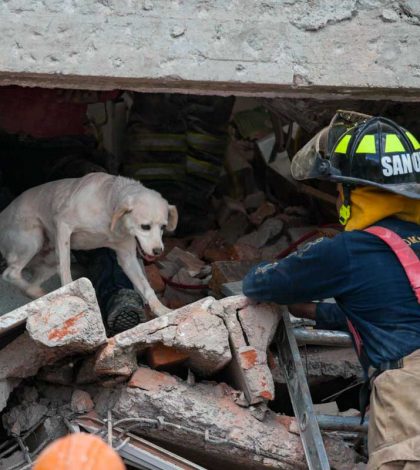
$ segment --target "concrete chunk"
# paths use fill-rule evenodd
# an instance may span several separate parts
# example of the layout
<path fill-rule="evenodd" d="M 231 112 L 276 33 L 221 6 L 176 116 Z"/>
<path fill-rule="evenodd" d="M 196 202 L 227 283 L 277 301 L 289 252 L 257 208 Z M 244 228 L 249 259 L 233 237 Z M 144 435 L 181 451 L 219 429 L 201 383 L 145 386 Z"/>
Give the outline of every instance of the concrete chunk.
<path fill-rule="evenodd" d="M 0 379 L 13 378 L 23 378 L 35 375 L 42 366 L 54 363 L 65 356 L 77 353 L 85 353 L 94 350 L 106 341 L 105 331 L 93 287 L 88 279 L 80 279 L 18 309 L 16 317 L 20 323 L 26 317 L 26 331 L 0 351 Z"/>
<path fill-rule="evenodd" d="M 152 320 L 121 333 L 108 340 L 108 345 L 98 354 L 95 371 L 104 370 L 104 363 L 111 364 L 111 357 L 120 355 L 129 348 L 133 348 L 139 352 L 154 344 L 162 344 L 166 346 L 175 348 L 180 352 L 188 354 L 188 364 L 191 369 L 203 375 L 210 375 L 221 369 L 231 360 L 231 356 L 228 339 L 228 333 L 222 318 L 222 310 L 218 302 L 213 297 L 207 297 L 199 301 L 181 308 L 161 317 Z"/>
<path fill-rule="evenodd" d="M 255 404 L 267 400 L 274 400 L 274 384 L 271 372 L 267 363 L 267 349 L 273 337 L 279 321 L 279 308 L 269 304 L 249 305 L 249 300 L 244 296 L 233 296 L 219 301 L 223 307 L 225 316 L 225 322 L 228 329 L 233 359 L 229 365 L 229 371 L 237 388 L 244 392 L 245 397 L 249 404 Z"/>

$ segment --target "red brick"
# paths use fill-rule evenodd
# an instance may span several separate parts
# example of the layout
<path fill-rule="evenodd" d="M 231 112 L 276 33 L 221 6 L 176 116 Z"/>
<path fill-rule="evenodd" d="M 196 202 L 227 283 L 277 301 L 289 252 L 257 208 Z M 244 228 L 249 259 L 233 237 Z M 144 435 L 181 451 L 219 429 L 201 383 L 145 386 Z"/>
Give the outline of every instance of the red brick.
<path fill-rule="evenodd" d="M 89 394 L 82 390 L 75 390 L 72 395 L 71 402 L 71 408 L 73 412 L 78 413 L 85 413 L 90 411 L 94 409 L 94 404 Z"/>
<path fill-rule="evenodd" d="M 209 246 L 211 244 L 219 237 L 218 232 L 214 230 L 211 230 L 200 236 L 195 237 L 189 246 L 187 250 L 193 253 L 198 257 L 202 258 L 205 251 Z"/>
<path fill-rule="evenodd" d="M 162 278 L 156 265 L 155 264 L 152 264 L 145 266 L 145 270 L 146 276 L 153 290 L 158 293 L 163 292 L 165 288 L 165 283 Z"/>
<path fill-rule="evenodd" d="M 253 367 L 254 367 L 257 362 L 258 357 L 257 352 L 254 348 L 249 348 L 248 350 L 240 352 L 240 362 L 243 369 L 249 369 Z"/>
<path fill-rule="evenodd" d="M 266 219 L 271 216 L 275 214 L 276 210 L 276 209 L 275 205 L 267 201 L 265 201 L 258 209 L 249 216 L 249 220 L 250 220 L 252 224 L 259 226 Z"/>
<path fill-rule="evenodd" d="M 157 391 L 161 388 L 177 386 L 177 382 L 176 378 L 168 374 L 160 372 L 144 367 L 139 367 L 134 373 L 127 385 L 132 388 L 139 388 L 144 390 L 153 391 Z"/>
<path fill-rule="evenodd" d="M 261 253 L 259 249 L 253 246 L 241 243 L 236 243 L 230 248 L 229 253 L 229 260 L 248 261 L 253 261 L 258 262 L 261 258 Z"/>
<path fill-rule="evenodd" d="M 180 351 L 175 348 L 168 347 L 161 344 L 157 344 L 148 349 L 147 356 L 150 367 L 155 368 L 168 367 L 180 364 L 188 359 L 188 355 Z"/>

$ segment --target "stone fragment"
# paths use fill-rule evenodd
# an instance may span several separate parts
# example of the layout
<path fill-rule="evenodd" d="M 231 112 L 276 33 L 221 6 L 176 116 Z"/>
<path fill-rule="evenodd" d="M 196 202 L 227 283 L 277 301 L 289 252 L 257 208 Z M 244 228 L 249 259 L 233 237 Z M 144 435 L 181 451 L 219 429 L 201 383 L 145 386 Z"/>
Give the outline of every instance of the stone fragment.
<path fill-rule="evenodd" d="M 95 361 L 94 368 L 94 373 L 99 376 L 118 376 L 129 377 L 137 368 L 137 354 L 134 348 L 131 346 L 124 348 L 120 348 L 116 343 L 116 337 L 112 337 L 101 349 L 98 350 Z"/>
<path fill-rule="evenodd" d="M 156 318 L 117 335 L 110 339 L 105 347 L 98 353 L 95 370 L 102 373 L 106 370 L 113 375 L 123 375 L 114 373 L 113 365 L 119 357 L 124 357 L 125 351 L 129 350 L 142 351 L 155 344 L 162 344 L 176 349 L 189 355 L 188 364 L 191 369 L 203 375 L 210 375 L 221 369 L 231 360 L 231 356 L 228 339 L 228 334 L 222 318 L 222 309 L 216 300 L 210 296 L 172 312 L 164 316 Z"/>
<path fill-rule="evenodd" d="M 199 258 L 202 258 L 205 251 L 219 236 L 218 232 L 215 230 L 211 230 L 201 235 L 196 236 L 188 247 L 188 251 L 194 254 Z"/>
<path fill-rule="evenodd" d="M 279 236 L 283 229 L 284 223 L 280 220 L 275 218 L 271 218 L 266 220 L 262 224 L 257 230 L 240 238 L 237 242 L 253 246 L 257 248 L 261 248 L 265 245 L 271 240 Z"/>
<path fill-rule="evenodd" d="M 229 250 L 229 260 L 246 261 L 252 261 L 256 263 L 261 259 L 261 253 L 259 249 L 254 247 L 254 246 L 241 243 L 235 243 Z"/>
<path fill-rule="evenodd" d="M 273 261 L 280 254 L 290 246 L 290 243 L 285 235 L 284 235 L 271 245 L 268 245 L 262 248 L 261 253 L 261 260 L 266 261 Z"/>
<path fill-rule="evenodd" d="M 254 211 L 258 209 L 265 201 L 266 200 L 266 196 L 264 192 L 262 191 L 258 191 L 246 196 L 246 197 L 243 202 L 244 206 L 247 211 Z"/>
<path fill-rule="evenodd" d="M 25 456 L 22 451 L 17 451 L 7 457 L 4 457 L 0 459 L 0 470 L 9 470 L 12 468 L 20 468 L 26 464 L 27 462 Z"/>
<path fill-rule="evenodd" d="M 207 460 L 211 459 L 213 468 L 226 468 L 242 466 L 246 468 L 273 468 L 277 469 L 306 468 L 307 465 L 299 435 L 291 433 L 278 419 L 273 411 L 268 410 L 263 421 L 253 416 L 251 409 L 238 406 L 234 400 L 236 392 L 226 385 L 207 383 L 198 383 L 190 385 L 183 381 L 156 371 L 140 368 L 130 386 L 116 389 L 110 398 L 109 391 L 101 390 L 94 401 L 112 407 L 112 413 L 120 419 L 129 418 L 143 418 L 155 420 L 158 415 L 162 425 L 143 427 L 136 430 L 144 437 L 157 438 L 162 442 L 178 446 L 185 450 L 192 449 Z M 335 468 L 344 468 L 340 463 L 355 462 L 356 454 L 343 441 L 335 442 L 329 457 L 334 463 Z M 325 435 L 325 444 L 330 449 L 330 437 Z M 106 408 L 100 411 L 97 406 L 98 411 L 106 418 Z M 165 422 L 177 424 L 181 427 L 167 426 Z M 200 433 L 187 431 L 192 427 Z M 221 439 L 222 442 L 213 443 L 213 439 Z M 208 439 L 202 438 L 208 432 Z"/>
<path fill-rule="evenodd" d="M 162 277 L 158 268 L 155 264 L 152 264 L 145 266 L 145 270 L 146 276 L 152 289 L 157 293 L 162 293 L 165 289 L 165 283 Z"/>
<path fill-rule="evenodd" d="M 44 416 L 48 414 L 48 407 L 39 403 L 23 403 L 16 406 L 3 414 L 2 420 L 4 426 L 10 435 L 18 436 L 32 428 L 41 421 Z"/>
<path fill-rule="evenodd" d="M 246 213 L 240 212 L 236 212 L 229 217 L 224 223 L 221 227 L 220 232 L 221 237 L 228 243 L 231 244 L 235 243 L 237 240 L 245 234 L 250 226 L 249 219 Z"/>
<path fill-rule="evenodd" d="M 158 260 L 156 263 L 158 267 L 160 275 L 164 278 L 166 279 L 170 279 L 177 273 L 179 269 L 179 265 L 176 263 L 168 260 L 162 259 L 163 260 Z"/>
<path fill-rule="evenodd" d="M 30 452 L 35 452 L 41 445 L 45 445 L 46 442 L 51 442 L 59 438 L 68 434 L 68 429 L 66 425 L 62 416 L 56 415 L 47 418 L 26 437 L 25 436 L 24 443 Z"/>
<path fill-rule="evenodd" d="M 224 196 L 219 210 L 217 216 L 217 221 L 220 227 L 223 227 L 231 217 L 232 215 L 237 213 L 241 213 L 247 216 L 247 214 L 242 202 L 227 196 Z"/>
<path fill-rule="evenodd" d="M 195 302 L 199 300 L 203 297 L 203 290 L 199 289 L 195 290 L 189 289 L 180 289 L 167 285 L 164 293 L 163 302 L 166 306 L 172 309 L 178 309 L 187 305 Z"/>
<path fill-rule="evenodd" d="M 90 411 L 94 409 L 94 404 L 90 395 L 85 391 L 77 389 L 73 392 L 71 400 L 71 408 L 73 412 L 78 413 L 85 413 Z"/>
<path fill-rule="evenodd" d="M 241 281 L 252 267 L 255 265 L 255 261 L 217 261 L 212 264 L 212 277 L 210 283 L 210 287 L 215 294 L 220 297 L 222 292 L 221 291 L 222 285 L 230 282 Z"/>
<path fill-rule="evenodd" d="M 280 308 L 270 304 L 249 305 L 249 300 L 243 296 L 232 296 L 220 301 L 225 313 L 225 322 L 228 329 L 233 359 L 229 365 L 229 371 L 237 388 L 244 392 L 246 400 L 252 405 L 267 400 L 274 400 L 274 383 L 270 369 L 267 362 L 267 349 L 273 337 L 279 320 Z"/>
<path fill-rule="evenodd" d="M 68 355 L 92 351 L 105 342 L 106 337 L 101 315 L 96 299 L 95 292 L 90 282 L 86 279 L 80 279 L 54 292 L 32 302 L 19 309 L 18 315 L 19 319 L 23 310 L 27 309 L 26 331 L 0 351 L 0 379 L 13 378 L 22 378 L 35 375 L 42 366 L 51 364 Z"/>
<path fill-rule="evenodd" d="M 251 214 L 250 214 L 249 218 L 250 222 L 254 225 L 259 226 L 269 217 L 273 216 L 276 212 L 276 208 L 275 205 L 268 201 L 265 201 L 258 209 Z"/>
<path fill-rule="evenodd" d="M 205 281 L 195 276 L 194 277 L 190 275 L 188 270 L 186 268 L 182 268 L 173 276 L 172 281 L 176 283 L 180 284 L 184 286 L 198 286 L 203 285 L 203 289 L 205 289 Z"/>
<path fill-rule="evenodd" d="M 157 344 L 148 349 L 147 354 L 148 364 L 154 369 L 158 368 L 169 367 L 180 364 L 188 360 L 188 353 L 178 351 L 177 349 L 168 347 L 161 344 Z"/>
<path fill-rule="evenodd" d="M 133 375 L 127 385 L 132 388 L 139 388 L 143 390 L 152 391 L 156 391 L 162 389 L 164 390 L 176 387 L 179 381 L 173 376 L 166 373 L 158 372 L 153 370 L 146 367 L 139 367 Z"/>
<path fill-rule="evenodd" d="M 195 276 L 199 274 L 201 270 L 206 264 L 198 258 L 194 254 L 176 247 L 174 247 L 171 251 L 166 257 L 167 260 L 172 261 L 179 265 L 179 269 L 185 267 L 191 276 Z"/>

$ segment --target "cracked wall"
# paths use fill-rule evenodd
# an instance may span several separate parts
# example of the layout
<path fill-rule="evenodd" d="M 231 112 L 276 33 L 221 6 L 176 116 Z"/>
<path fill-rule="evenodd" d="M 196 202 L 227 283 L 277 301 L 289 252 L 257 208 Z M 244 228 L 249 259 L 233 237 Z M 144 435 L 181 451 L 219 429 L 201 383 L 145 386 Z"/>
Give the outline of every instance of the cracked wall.
<path fill-rule="evenodd" d="M 418 99 L 420 87 L 420 65 L 418 47 L 420 36 L 420 4 L 415 0 L 344 0 L 338 3 L 327 0 L 269 0 L 256 2 L 252 0 L 77 0 L 4 0 L 0 5 L 0 24 L 2 32 L 0 47 L 0 84 L 13 84 L 108 89 L 116 87 L 141 91 L 165 90 L 176 91 L 188 89 L 197 93 L 230 93 L 268 96 L 330 94 L 362 96 L 366 95 L 399 99 Z"/>

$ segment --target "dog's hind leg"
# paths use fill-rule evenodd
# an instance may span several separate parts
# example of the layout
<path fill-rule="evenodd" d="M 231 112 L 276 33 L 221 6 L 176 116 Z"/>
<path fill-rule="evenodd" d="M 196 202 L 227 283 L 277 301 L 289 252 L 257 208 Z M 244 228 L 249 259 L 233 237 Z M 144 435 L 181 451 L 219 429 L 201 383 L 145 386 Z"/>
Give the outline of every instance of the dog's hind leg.
<path fill-rule="evenodd" d="M 58 261 L 59 271 L 61 282 L 63 286 L 71 282 L 72 282 L 71 269 L 71 257 L 70 246 L 71 230 L 69 226 L 64 223 L 57 223 L 56 244 L 56 248 Z"/>
<path fill-rule="evenodd" d="M 22 271 L 39 251 L 42 246 L 43 235 L 41 230 L 34 229 L 23 234 L 21 233 L 16 239 L 12 249 L 10 252 L 5 253 L 5 256 L 8 266 L 2 275 L 3 279 L 15 285 L 31 298 L 37 298 L 44 295 L 44 291 L 38 286 L 34 285 L 26 280 L 22 275 Z"/>
<path fill-rule="evenodd" d="M 30 268 L 32 272 L 31 284 L 34 286 L 39 286 L 40 288 L 42 284 L 56 274 L 58 270 L 56 254 L 54 249 L 52 249 L 46 253 L 43 251 L 37 254 L 33 259 L 30 264 Z"/>

